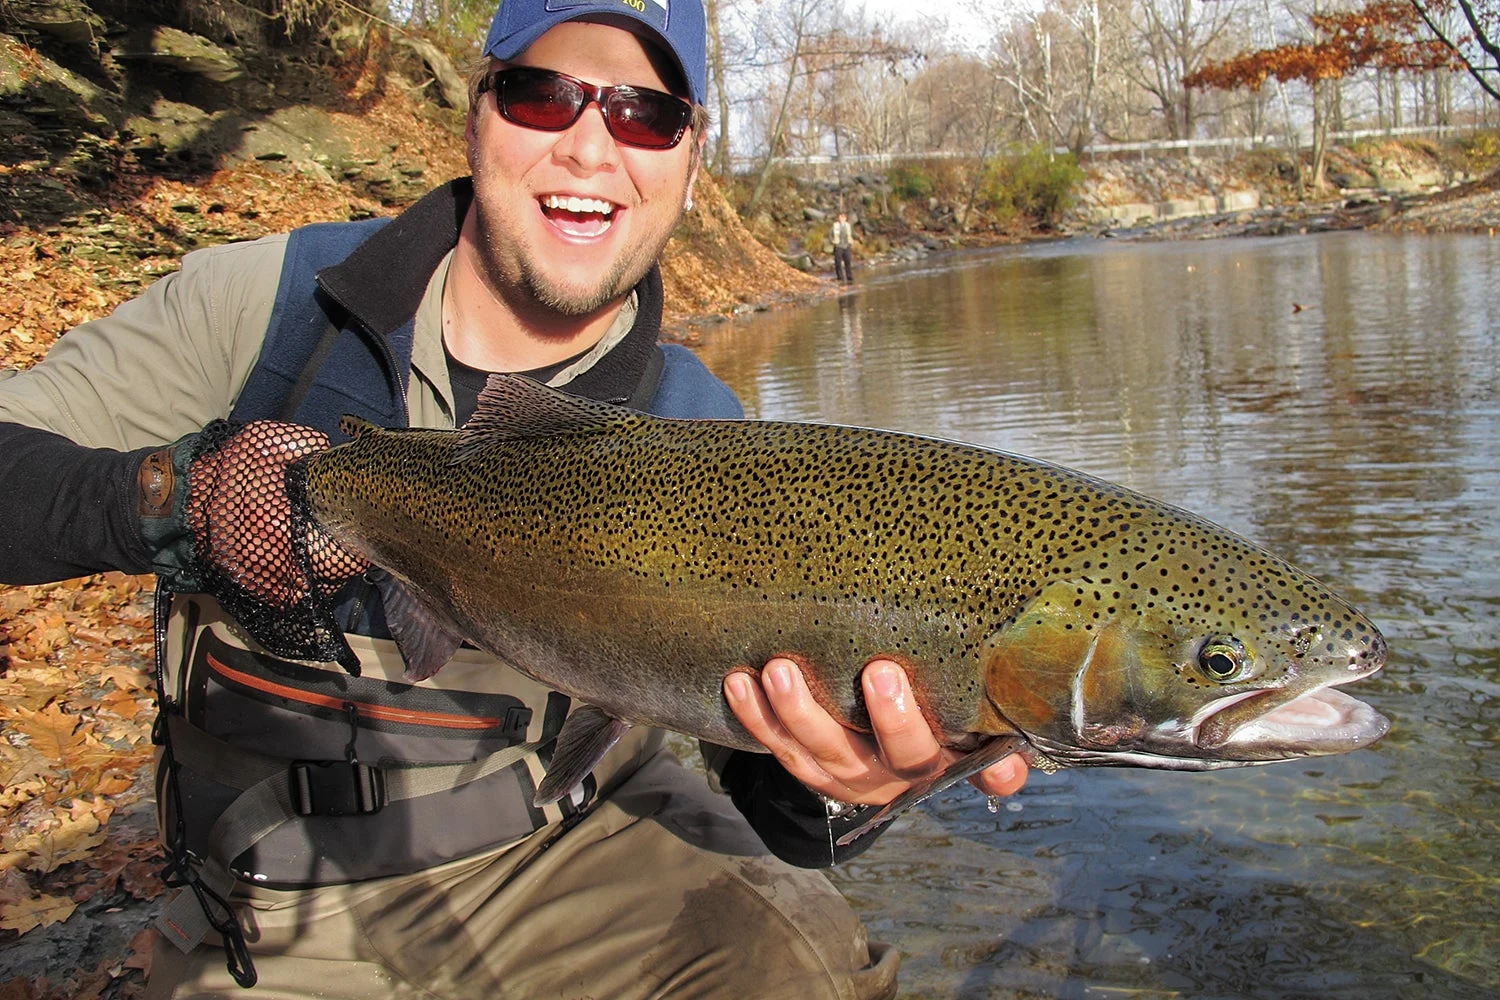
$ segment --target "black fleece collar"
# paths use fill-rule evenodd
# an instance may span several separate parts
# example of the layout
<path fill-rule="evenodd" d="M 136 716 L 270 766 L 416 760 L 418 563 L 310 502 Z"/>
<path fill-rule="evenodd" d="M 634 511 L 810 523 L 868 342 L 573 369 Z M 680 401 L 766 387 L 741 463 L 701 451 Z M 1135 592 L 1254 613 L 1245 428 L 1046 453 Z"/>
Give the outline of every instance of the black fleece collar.
<path fill-rule="evenodd" d="M 383 338 L 413 319 L 432 276 L 446 254 L 456 246 L 461 228 L 473 198 L 472 179 L 460 178 L 434 189 L 372 235 L 341 263 L 321 270 L 317 277 L 321 287 L 367 330 Z M 634 289 L 637 296 L 637 317 L 628 335 L 593 366 L 566 385 L 567 392 L 599 400 L 622 401 L 629 399 L 650 365 L 659 333 L 662 305 L 662 288 L 659 269 L 655 264 Z"/>

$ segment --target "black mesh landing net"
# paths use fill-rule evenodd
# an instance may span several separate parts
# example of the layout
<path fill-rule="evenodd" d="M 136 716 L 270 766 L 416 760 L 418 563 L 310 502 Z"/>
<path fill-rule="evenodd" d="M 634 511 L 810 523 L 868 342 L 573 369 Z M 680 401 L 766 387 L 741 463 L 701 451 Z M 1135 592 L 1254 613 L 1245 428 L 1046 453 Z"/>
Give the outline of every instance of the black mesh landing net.
<path fill-rule="evenodd" d="M 204 588 L 259 643 L 275 655 L 291 659 L 337 661 L 355 674 L 359 666 L 331 614 L 331 597 L 347 580 L 364 572 L 368 564 L 319 531 L 310 519 L 305 494 L 305 474 L 298 460 L 330 447 L 327 436 L 313 428 L 271 421 L 236 424 L 216 420 L 196 440 L 190 465 L 186 518 L 194 543 L 195 569 Z"/>

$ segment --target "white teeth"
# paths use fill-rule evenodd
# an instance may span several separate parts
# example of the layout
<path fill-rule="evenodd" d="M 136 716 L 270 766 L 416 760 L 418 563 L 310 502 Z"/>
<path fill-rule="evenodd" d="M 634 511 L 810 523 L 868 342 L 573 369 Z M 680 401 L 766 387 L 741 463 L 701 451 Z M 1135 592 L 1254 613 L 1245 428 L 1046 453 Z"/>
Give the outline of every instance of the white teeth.
<path fill-rule="evenodd" d="M 543 206 L 550 209 L 567 211 L 573 213 L 583 213 L 588 212 L 601 214 L 607 217 L 612 214 L 614 207 L 611 203 L 597 199 L 589 198 L 581 198 L 573 196 L 548 195 L 543 198 Z"/>

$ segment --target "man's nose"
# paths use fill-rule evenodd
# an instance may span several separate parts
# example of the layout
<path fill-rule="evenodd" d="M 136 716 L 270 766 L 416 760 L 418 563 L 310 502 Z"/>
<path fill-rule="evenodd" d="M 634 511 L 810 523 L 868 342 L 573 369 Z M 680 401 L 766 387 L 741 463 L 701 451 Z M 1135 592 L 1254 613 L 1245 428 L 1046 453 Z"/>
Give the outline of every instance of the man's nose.
<path fill-rule="evenodd" d="M 608 131 L 604 116 L 604 109 L 597 101 L 589 101 L 585 106 L 578 120 L 563 133 L 555 148 L 559 155 L 574 162 L 581 170 L 592 171 L 619 163 L 619 150 L 613 137 Z"/>

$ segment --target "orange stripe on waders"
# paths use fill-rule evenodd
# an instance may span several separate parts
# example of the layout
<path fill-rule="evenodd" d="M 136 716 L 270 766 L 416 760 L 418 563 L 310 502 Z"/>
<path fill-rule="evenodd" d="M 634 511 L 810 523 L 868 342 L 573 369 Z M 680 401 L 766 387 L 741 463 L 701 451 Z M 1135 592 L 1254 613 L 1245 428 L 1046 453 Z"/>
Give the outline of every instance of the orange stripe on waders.
<path fill-rule="evenodd" d="M 491 717 L 480 717 L 406 709 L 362 702 L 353 702 L 360 716 L 383 721 L 455 729 L 483 730 L 498 726 L 501 720 Z M 211 652 L 205 657 L 211 668 L 226 678 L 259 691 L 307 704 L 343 711 L 351 701 L 305 691 L 239 671 L 218 660 Z"/>

